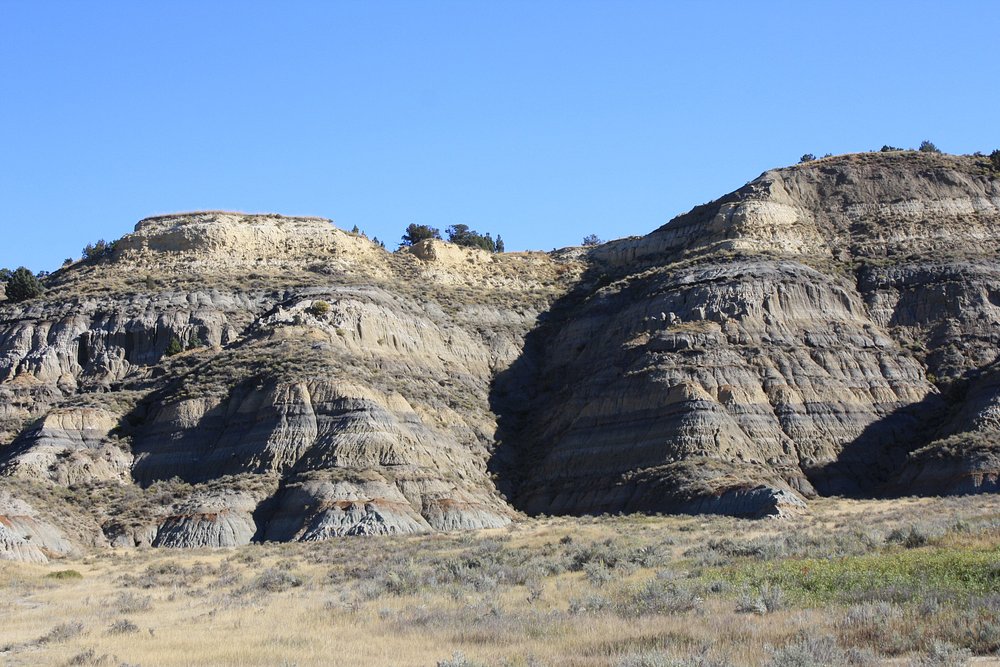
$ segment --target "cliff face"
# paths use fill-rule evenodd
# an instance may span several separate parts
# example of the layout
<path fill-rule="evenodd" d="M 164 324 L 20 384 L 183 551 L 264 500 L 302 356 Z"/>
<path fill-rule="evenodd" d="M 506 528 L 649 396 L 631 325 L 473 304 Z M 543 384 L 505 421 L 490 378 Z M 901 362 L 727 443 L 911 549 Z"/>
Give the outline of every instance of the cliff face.
<path fill-rule="evenodd" d="M 53 545 L 231 545 L 256 540 L 312 540 L 347 535 L 495 527 L 528 512 L 681 511 L 765 515 L 800 507 L 812 495 L 996 491 L 999 468 L 1000 386 L 995 368 L 1000 332 L 1000 180 L 975 158 L 902 153 L 844 156 L 768 172 L 736 192 L 679 217 L 645 237 L 619 240 L 590 250 L 495 255 L 432 241 L 392 254 L 321 219 L 204 212 L 148 219 L 116 244 L 113 257 L 79 263 L 52 275 L 44 298 L 0 309 L 0 487 Z M 40 543 L 4 523 L 0 552 L 38 560 Z M 172 340 L 190 349 L 167 357 Z"/>
<path fill-rule="evenodd" d="M 517 501 L 529 510 L 555 512 L 650 510 L 769 512 L 797 495 L 895 492 L 938 493 L 996 489 L 996 384 L 976 379 L 996 359 L 1000 334 L 1000 264 L 1000 181 L 981 163 L 971 159 L 911 154 L 845 156 L 768 172 L 733 194 L 682 216 L 644 238 L 610 243 L 594 251 L 588 276 L 594 284 L 564 299 L 535 349 L 537 395 L 509 426 L 520 455 L 533 463 L 520 469 Z M 939 453 L 938 438 L 948 435 L 957 450 L 946 473 L 932 462 Z"/>

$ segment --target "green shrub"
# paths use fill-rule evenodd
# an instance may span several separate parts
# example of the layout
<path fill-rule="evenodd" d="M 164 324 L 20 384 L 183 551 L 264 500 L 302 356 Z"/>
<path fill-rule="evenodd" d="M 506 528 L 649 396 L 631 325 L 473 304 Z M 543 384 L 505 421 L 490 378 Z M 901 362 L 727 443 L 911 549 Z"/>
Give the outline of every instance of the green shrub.
<path fill-rule="evenodd" d="M 1000 149 L 992 151 L 989 157 L 994 170 L 1000 171 Z"/>
<path fill-rule="evenodd" d="M 37 277 L 24 267 L 20 267 L 12 272 L 7 280 L 5 287 L 6 296 L 9 301 L 17 303 L 39 296 L 43 293 L 44 289 Z"/>
<path fill-rule="evenodd" d="M 800 158 L 799 163 L 804 163 L 814 161 L 817 159 L 815 155 L 810 153 L 806 153 Z"/>
<path fill-rule="evenodd" d="M 147 595 L 141 595 L 129 591 L 118 593 L 118 595 L 108 604 L 109 608 L 114 609 L 121 614 L 128 614 L 146 611 L 152 608 L 152 597 Z"/>
<path fill-rule="evenodd" d="M 599 587 L 603 586 L 613 580 L 614 576 L 611 570 L 601 561 L 592 561 L 584 564 L 583 571 L 587 579 L 592 586 Z"/>
<path fill-rule="evenodd" d="M 442 660 L 437 662 L 437 667 L 486 667 L 481 663 L 475 662 L 467 658 L 460 652 L 455 652 L 450 659 Z"/>
<path fill-rule="evenodd" d="M 84 247 L 82 251 L 83 260 L 99 260 L 111 257 L 114 251 L 116 245 L 115 241 L 108 242 L 103 239 L 99 239 L 95 244 L 89 244 Z"/>
<path fill-rule="evenodd" d="M 206 347 L 207 343 L 200 337 L 196 331 L 192 331 L 189 335 L 187 343 L 187 349 L 192 349 L 202 347 Z"/>
<path fill-rule="evenodd" d="M 427 239 L 440 239 L 441 237 L 438 229 L 425 225 L 409 224 L 402 238 L 402 245 L 406 246 L 410 246 Z"/>
<path fill-rule="evenodd" d="M 833 638 L 813 635 L 802 634 L 794 640 L 779 648 L 772 649 L 770 662 L 766 663 L 769 667 L 825 667 L 831 665 L 875 665 L 878 661 L 869 653 L 854 651 L 849 652 L 839 647 Z"/>
<path fill-rule="evenodd" d="M 842 644 L 850 646 L 866 646 L 876 648 L 885 644 L 889 635 L 893 632 L 892 624 L 897 622 L 903 617 L 903 611 L 901 607 L 886 601 L 881 600 L 861 603 L 848 609 L 836 623 L 837 632 Z"/>
<path fill-rule="evenodd" d="M 127 619 L 121 619 L 112 623 L 108 630 L 108 634 L 113 635 L 132 634 L 136 633 L 140 630 L 137 625 Z"/>
<path fill-rule="evenodd" d="M 678 667 L 678 662 L 670 657 L 661 650 L 654 650 L 631 653 L 621 658 L 615 665 L 615 667 Z"/>
<path fill-rule="evenodd" d="M 246 587 L 243 592 L 248 592 L 259 591 L 273 593 L 281 592 L 293 588 L 302 586 L 304 582 L 302 578 L 292 573 L 273 568 L 268 568 L 261 573 L 253 582 Z"/>
<path fill-rule="evenodd" d="M 179 338 L 175 336 L 170 341 L 165 351 L 165 356 L 173 356 L 182 352 L 184 348 Z"/>
<path fill-rule="evenodd" d="M 778 611 L 785 606 L 785 600 L 784 593 L 780 586 L 764 584 L 756 591 L 744 589 L 738 598 L 736 609 L 737 613 L 753 613 L 761 615 Z"/>
<path fill-rule="evenodd" d="M 907 548 L 918 548 L 924 546 L 928 543 L 928 536 L 915 526 L 911 526 L 907 532 L 897 528 L 890 532 L 886 538 L 886 542 L 899 544 Z"/>
<path fill-rule="evenodd" d="M 968 649 L 960 648 L 944 642 L 935 641 L 926 655 L 916 658 L 908 663 L 909 667 L 962 667 L 969 664 L 972 655 Z"/>
<path fill-rule="evenodd" d="M 327 314 L 330 310 L 330 306 L 327 302 L 320 300 L 316 300 L 305 310 L 311 315 L 318 318 Z"/>
<path fill-rule="evenodd" d="M 915 599 L 930 591 L 955 595 L 994 595 L 1000 592 L 1000 578 L 996 573 L 995 555 L 991 551 L 924 547 L 832 559 L 804 558 L 750 564 L 722 569 L 721 574 L 728 574 L 734 584 L 760 588 L 763 584 L 779 585 L 790 599 L 809 604 L 816 604 L 834 601 L 852 601 L 890 599 L 903 602 Z"/>
<path fill-rule="evenodd" d="M 491 252 L 498 252 L 496 243 L 491 237 L 490 233 L 483 235 L 463 224 L 449 226 L 446 231 L 448 235 L 449 242 L 468 247 L 476 247 Z"/>
<path fill-rule="evenodd" d="M 938 153 L 943 152 L 937 148 L 932 142 L 926 140 L 921 142 L 918 150 L 921 152 Z"/>
<path fill-rule="evenodd" d="M 615 612 L 625 618 L 631 618 L 649 615 L 669 615 L 686 613 L 698 608 L 703 601 L 695 589 L 672 580 L 656 577 L 641 585 L 635 585 L 625 588 L 614 606 Z"/>
<path fill-rule="evenodd" d="M 58 580 L 63 580 L 82 579 L 83 575 L 79 572 L 75 570 L 67 569 L 69 570 L 61 570 L 52 572 L 46 575 L 46 578 Z"/>
<path fill-rule="evenodd" d="M 43 644 L 65 642 L 79 635 L 84 631 L 84 627 L 82 623 L 74 621 L 59 624 L 54 627 L 45 635 L 38 639 L 38 643 Z"/>

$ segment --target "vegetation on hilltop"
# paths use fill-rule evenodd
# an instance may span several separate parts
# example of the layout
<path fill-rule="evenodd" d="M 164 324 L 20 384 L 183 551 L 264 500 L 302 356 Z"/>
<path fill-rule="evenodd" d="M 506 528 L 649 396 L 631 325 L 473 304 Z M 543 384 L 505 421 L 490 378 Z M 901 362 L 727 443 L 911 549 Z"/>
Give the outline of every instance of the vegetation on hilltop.
<path fill-rule="evenodd" d="M 463 224 L 458 224 L 448 227 L 446 231 L 448 235 L 449 242 L 468 247 L 476 247 L 493 253 L 504 252 L 504 243 L 499 235 L 498 235 L 495 241 L 489 233 L 481 234 L 474 230 Z"/>
<path fill-rule="evenodd" d="M 504 243 L 499 234 L 494 240 L 489 232 L 482 234 L 464 224 L 450 225 L 446 230 L 448 241 L 457 245 L 480 248 L 492 253 L 504 253 Z M 424 240 L 434 239 L 441 240 L 441 235 L 439 229 L 426 225 L 410 224 L 403 235 L 401 246 L 405 247 L 410 246 Z"/>
<path fill-rule="evenodd" d="M 413 223 L 407 227 L 405 232 L 402 237 L 402 246 L 410 246 L 427 239 L 441 239 L 440 232 L 438 229 L 425 225 L 420 225 Z"/>
<path fill-rule="evenodd" d="M 117 241 L 106 242 L 103 238 L 92 244 L 87 244 L 82 251 L 82 256 L 84 260 L 91 260 L 95 261 L 112 257 Z"/>

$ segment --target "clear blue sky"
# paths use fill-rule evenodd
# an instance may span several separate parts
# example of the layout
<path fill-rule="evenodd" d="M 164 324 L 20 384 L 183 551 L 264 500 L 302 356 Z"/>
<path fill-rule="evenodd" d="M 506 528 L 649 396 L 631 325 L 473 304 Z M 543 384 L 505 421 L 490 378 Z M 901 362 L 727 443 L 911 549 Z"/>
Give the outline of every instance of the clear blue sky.
<path fill-rule="evenodd" d="M 218 209 L 326 216 L 347 230 L 356 225 L 394 247 L 411 221 L 443 228 L 459 222 L 503 236 L 508 249 L 545 249 L 577 244 L 589 232 L 607 238 L 646 233 L 683 211 L 734 189 L 771 167 L 794 163 L 801 155 L 875 150 L 885 143 L 911 147 L 928 138 L 948 153 L 1000 148 L 1000 2 L 610 2 L 567 1 L 353 2 L 55 2 L 0 0 L 0 266 L 54 269 L 90 241 L 124 235 L 143 217 L 180 210 Z"/>

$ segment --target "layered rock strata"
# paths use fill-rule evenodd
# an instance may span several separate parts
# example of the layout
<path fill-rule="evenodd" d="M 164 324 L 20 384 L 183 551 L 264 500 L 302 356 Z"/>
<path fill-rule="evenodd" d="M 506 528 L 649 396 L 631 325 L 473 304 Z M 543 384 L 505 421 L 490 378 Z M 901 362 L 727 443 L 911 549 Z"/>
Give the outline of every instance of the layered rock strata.
<path fill-rule="evenodd" d="M 507 459 L 531 461 L 518 470 L 517 499 L 530 512 L 584 512 L 709 509 L 753 516 L 795 494 L 930 493 L 996 489 L 996 459 L 990 417 L 998 389 L 979 383 L 969 397 L 958 396 L 953 387 L 995 360 L 1000 346 L 1000 275 L 996 256 L 1000 241 L 1000 183 L 983 160 L 910 154 L 844 156 L 768 172 L 735 193 L 692 211 L 645 237 L 609 243 L 591 254 L 590 281 L 555 307 L 560 316 L 544 328 L 532 362 L 510 372 L 514 387 L 537 386 L 538 390 L 504 435 L 518 450 Z M 935 434 L 983 444 L 949 449 L 946 466 Z M 721 468 L 704 484 L 706 462 Z"/>
<path fill-rule="evenodd" d="M 70 546 L 229 546 L 264 541 L 503 527 L 521 511 L 552 514 L 634 511 L 717 512 L 758 517 L 802 510 L 815 494 L 967 493 L 997 491 L 1000 384 L 995 367 L 1000 341 L 1000 180 L 985 159 L 904 152 L 840 156 L 767 172 L 736 192 L 690 211 L 650 234 L 585 249 L 494 255 L 433 240 L 391 254 L 362 236 L 344 233 L 322 219 L 212 212 L 163 216 L 142 221 L 105 256 L 74 264 L 49 277 L 45 296 L 22 304 L 0 304 L 0 486 L 17 506 L 0 525 L 0 554 L 26 560 L 56 557 Z"/>
<path fill-rule="evenodd" d="M 517 514 L 496 490 L 487 471 L 497 421 L 489 406 L 490 377 L 515 359 L 537 316 L 582 272 L 582 262 L 535 253 L 495 255 L 431 240 L 394 255 L 361 236 L 343 233 L 322 219 L 202 213 L 148 219 L 114 245 L 114 255 L 76 265 L 54 275 L 45 299 L 4 307 L 0 335 L 0 413 L 12 434 L 0 457 L 2 474 L 73 490 L 71 497 L 84 504 L 108 497 L 94 512 L 105 542 L 118 546 L 234 546 L 256 540 L 313 540 L 342 535 L 387 534 L 501 527 Z"/>

